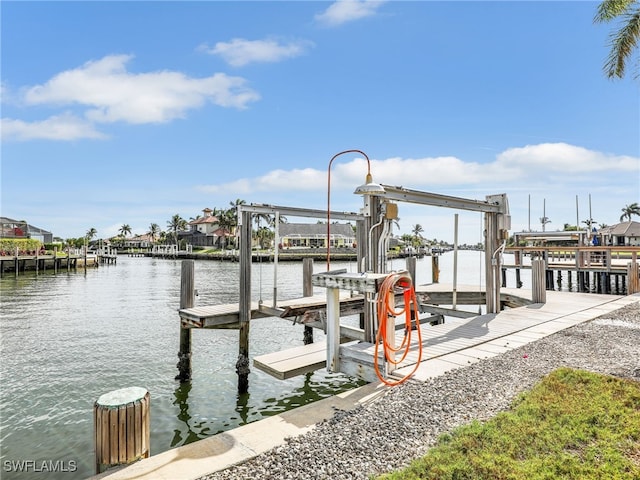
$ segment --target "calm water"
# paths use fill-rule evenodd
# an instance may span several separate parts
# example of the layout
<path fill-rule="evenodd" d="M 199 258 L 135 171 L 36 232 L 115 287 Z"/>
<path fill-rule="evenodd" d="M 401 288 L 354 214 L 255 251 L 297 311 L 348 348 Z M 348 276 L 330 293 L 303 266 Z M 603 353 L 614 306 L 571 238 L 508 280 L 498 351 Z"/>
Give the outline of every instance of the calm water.
<path fill-rule="evenodd" d="M 84 478 L 93 474 L 93 403 L 100 395 L 123 387 L 140 386 L 151 392 L 151 453 L 155 454 L 358 386 L 357 382 L 345 376 L 321 371 L 284 381 L 277 380 L 254 368 L 250 375 L 249 394 L 238 397 L 235 364 L 238 348 L 238 333 L 234 330 L 193 330 L 192 383 L 181 385 L 175 381 L 179 334 L 180 261 L 120 256 L 117 264 L 73 272 L 8 275 L 1 279 L 1 303 L 0 332 L 1 345 L 0 438 L 2 478 Z M 196 306 L 238 302 L 239 266 L 236 262 L 195 261 Z M 302 344 L 302 327 L 281 319 L 270 318 L 252 321 L 249 353 L 254 356 Z M 302 296 L 302 263 L 281 263 L 277 271 L 279 299 L 293 298 Z M 72 473 L 37 473 L 19 474 L 8 471 L 7 462 L 22 461 L 74 462 L 78 469 Z M 460 252 L 458 283 L 484 284 L 482 252 Z M 254 264 L 252 273 L 253 297 L 267 302 L 272 298 L 274 264 Z M 452 253 L 440 257 L 441 283 L 452 282 Z M 417 284 L 431 281 L 431 258 L 418 260 Z M 355 263 L 332 263 L 331 267 L 356 271 Z M 325 271 L 326 264 L 316 261 L 315 271 Z M 324 341 L 324 334 L 315 330 L 315 341 Z M 405 261 L 397 261 L 391 268 L 403 268 Z M 523 270 L 523 281 L 529 282 Z"/>

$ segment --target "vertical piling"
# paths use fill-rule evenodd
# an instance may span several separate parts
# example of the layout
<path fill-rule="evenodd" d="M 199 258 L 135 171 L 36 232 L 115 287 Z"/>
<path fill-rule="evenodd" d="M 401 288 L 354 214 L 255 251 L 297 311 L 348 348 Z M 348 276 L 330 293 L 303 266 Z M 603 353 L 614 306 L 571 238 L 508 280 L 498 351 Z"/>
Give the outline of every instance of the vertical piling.
<path fill-rule="evenodd" d="M 191 328 L 181 325 L 180 330 L 180 348 L 178 354 L 179 360 L 177 366 L 179 373 L 175 378 L 181 382 L 186 382 L 191 380 Z M 183 260 L 181 266 L 181 284 L 180 309 L 192 308 L 194 305 L 195 292 L 194 285 L 194 260 Z"/>
<path fill-rule="evenodd" d="M 536 259 L 532 261 L 532 299 L 533 303 L 546 303 L 546 290 L 545 267 L 545 260 L 541 259 Z"/>
<path fill-rule="evenodd" d="M 627 293 L 629 295 L 634 294 L 640 292 L 640 264 L 634 261 L 627 264 L 627 286 L 628 284 Z"/>
<path fill-rule="evenodd" d="M 432 261 L 432 283 L 439 283 L 439 258 L 437 254 L 436 253 L 432 253 L 431 257 Z"/>
<path fill-rule="evenodd" d="M 248 393 L 249 382 L 248 377 L 250 372 L 249 351 L 249 338 L 251 307 L 251 264 L 252 260 L 251 249 L 251 212 L 243 211 L 239 206 L 240 232 L 239 259 L 240 264 L 239 301 L 239 349 L 238 358 L 236 364 L 236 370 L 238 377 L 238 394 Z"/>
<path fill-rule="evenodd" d="M 313 295 L 312 275 L 313 273 L 313 258 L 303 258 L 303 296 L 308 297 Z M 314 342 L 313 335 L 313 327 L 305 326 L 303 336 L 303 342 L 305 346 Z"/>
<path fill-rule="evenodd" d="M 515 271 L 516 281 L 516 288 L 521 288 L 523 284 L 521 280 L 521 272 L 520 268 L 517 268 L 522 266 L 522 262 L 523 252 L 520 250 L 518 250 L 514 252 L 514 258 L 516 267 Z"/>
<path fill-rule="evenodd" d="M 415 286 L 417 284 L 416 277 L 417 258 L 414 256 L 410 256 L 405 258 L 405 263 L 406 269 L 410 276 L 412 280 L 412 282 Z"/>
<path fill-rule="evenodd" d="M 101 395 L 94 404 L 94 436 L 95 470 L 97 475 L 113 466 L 121 466 L 132 463 L 141 458 L 148 458 L 150 454 L 150 394 L 146 389 L 138 387 L 128 387 Z"/>

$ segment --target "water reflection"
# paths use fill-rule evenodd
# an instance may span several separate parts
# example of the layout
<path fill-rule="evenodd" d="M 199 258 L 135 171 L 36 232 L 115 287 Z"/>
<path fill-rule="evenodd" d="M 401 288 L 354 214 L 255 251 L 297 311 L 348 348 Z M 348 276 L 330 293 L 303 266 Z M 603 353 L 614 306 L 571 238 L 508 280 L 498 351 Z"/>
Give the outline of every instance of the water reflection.
<path fill-rule="evenodd" d="M 191 382 L 180 383 L 174 392 L 175 401 L 172 403 L 178 407 L 177 420 L 186 426 L 186 436 L 183 435 L 183 431 L 179 429 L 174 429 L 174 435 L 170 444 L 172 448 L 181 445 L 193 442 L 199 439 L 198 433 L 193 430 L 190 425 L 191 416 L 189 413 L 189 393 L 192 387 Z"/>

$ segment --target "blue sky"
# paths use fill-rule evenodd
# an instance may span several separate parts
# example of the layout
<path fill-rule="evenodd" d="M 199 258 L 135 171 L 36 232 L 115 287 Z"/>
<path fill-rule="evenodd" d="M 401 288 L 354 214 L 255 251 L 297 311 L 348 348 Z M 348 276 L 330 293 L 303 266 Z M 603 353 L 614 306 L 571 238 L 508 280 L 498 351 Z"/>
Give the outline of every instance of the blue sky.
<path fill-rule="evenodd" d="M 217 2 L 53 2 L 3 1 L 0 6 L 2 34 L 2 114 L 1 215 L 26 220 L 63 238 L 83 236 L 93 226 L 101 238 L 115 235 L 122 224 L 129 224 L 135 234 L 145 233 L 152 222 L 164 228 L 175 213 L 189 220 L 207 207 L 227 208 L 237 198 L 257 203 L 324 209 L 327 203 L 327 166 L 334 153 L 359 148 L 369 156 L 375 182 L 474 199 L 503 192 L 509 196 L 513 230 L 539 229 L 544 204 L 551 231 L 576 222 L 576 196 L 580 222 L 590 216 L 599 223 L 617 224 L 623 206 L 640 200 L 640 124 L 639 83 L 630 72 L 624 80 L 609 81 L 602 72 L 611 25 L 593 25 L 596 2 L 373 1 L 321 2 Z M 351 192 L 363 181 L 367 169 L 359 155 L 343 155 L 334 162 L 331 175 L 331 207 L 339 211 L 358 211 L 363 201 Z M 453 210 L 400 204 L 400 235 L 420 223 L 426 237 L 453 240 Z M 460 213 L 460 242 L 482 241 L 480 214 Z"/>

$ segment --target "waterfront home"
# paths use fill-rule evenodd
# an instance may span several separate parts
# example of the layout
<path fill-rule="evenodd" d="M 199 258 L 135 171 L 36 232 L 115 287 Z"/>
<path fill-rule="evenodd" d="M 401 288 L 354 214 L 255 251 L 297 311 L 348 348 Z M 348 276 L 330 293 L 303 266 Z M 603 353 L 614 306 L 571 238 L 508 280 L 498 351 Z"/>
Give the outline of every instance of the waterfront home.
<path fill-rule="evenodd" d="M 46 230 L 29 224 L 23 220 L 16 220 L 6 217 L 0 217 L 0 238 L 29 238 L 39 240 L 43 243 L 53 243 L 53 234 Z"/>
<path fill-rule="evenodd" d="M 279 227 L 280 245 L 284 248 L 327 248 L 327 224 L 282 223 Z M 355 233 L 351 224 L 343 224 L 337 223 L 330 226 L 330 247 L 335 248 L 354 247 L 356 242 Z"/>
<path fill-rule="evenodd" d="M 178 232 L 179 238 L 194 246 L 211 247 L 222 248 L 227 242 L 230 232 L 220 226 L 218 218 L 213 214 L 213 210 L 206 208 L 203 211 L 203 216 L 189 222 L 189 230 L 185 232 Z"/>
<path fill-rule="evenodd" d="M 606 227 L 600 230 L 599 234 L 602 238 L 602 245 L 625 246 L 640 246 L 640 222 L 628 220 L 629 221 Z"/>
<path fill-rule="evenodd" d="M 136 235 L 132 237 L 124 239 L 121 245 L 126 248 L 149 248 L 153 245 L 153 240 L 150 234 L 146 233 L 148 234 Z"/>

